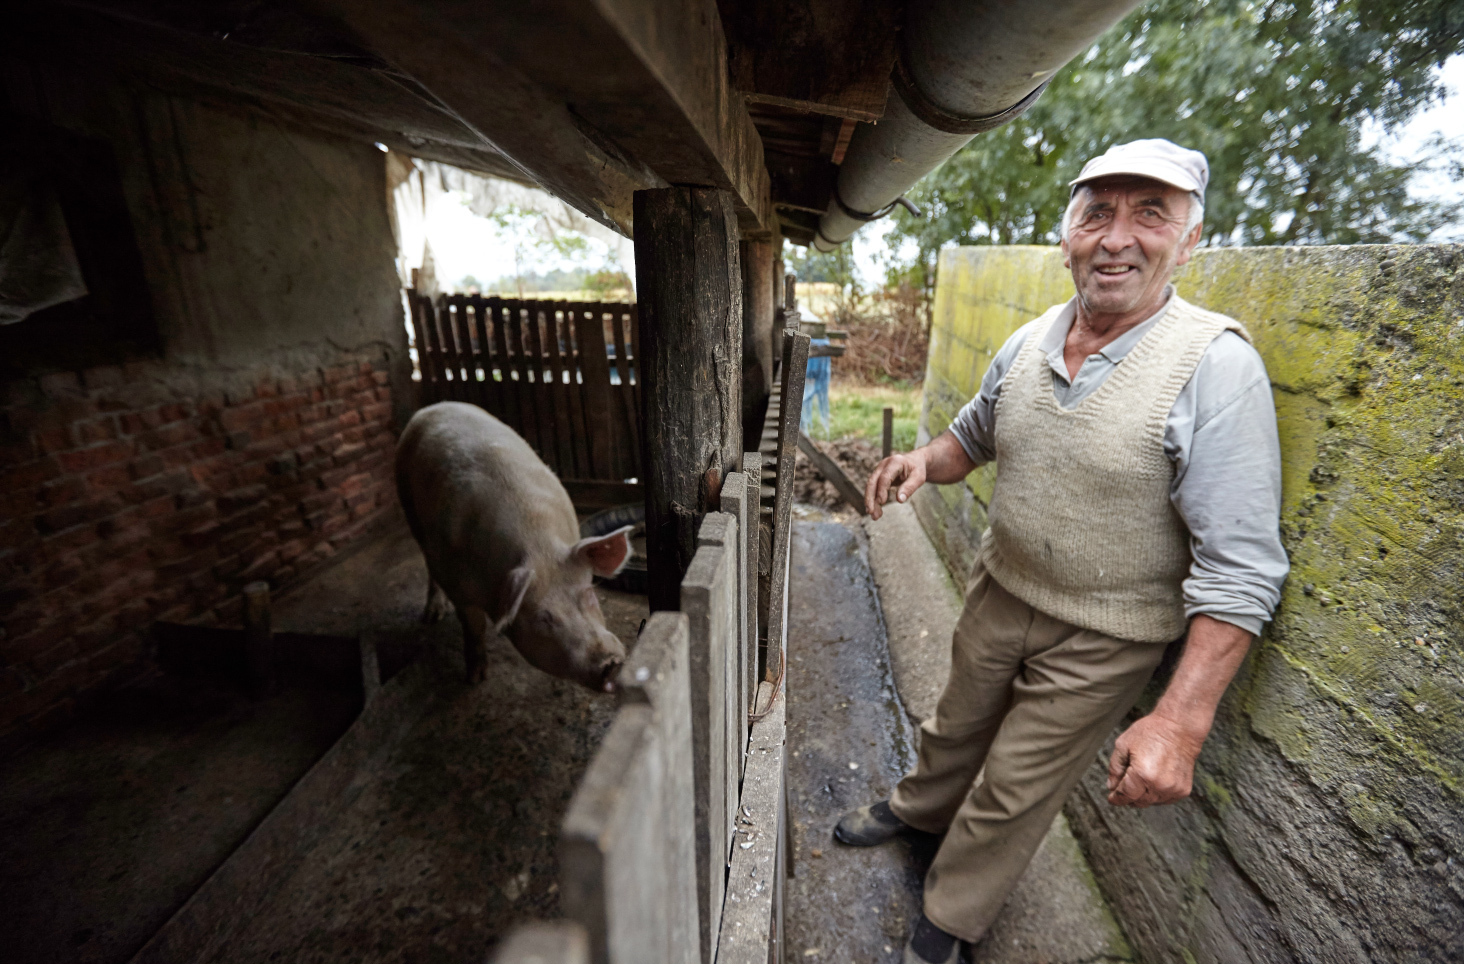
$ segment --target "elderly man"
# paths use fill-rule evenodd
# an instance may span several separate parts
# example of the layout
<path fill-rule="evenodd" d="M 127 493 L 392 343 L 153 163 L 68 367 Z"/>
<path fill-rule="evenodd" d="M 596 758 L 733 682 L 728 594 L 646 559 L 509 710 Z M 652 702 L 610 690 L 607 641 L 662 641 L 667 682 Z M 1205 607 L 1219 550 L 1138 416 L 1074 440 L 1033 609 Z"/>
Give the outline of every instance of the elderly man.
<path fill-rule="evenodd" d="M 1176 801 L 1189 795 L 1195 761 L 1210 730 L 1219 700 L 1276 603 L 1289 565 L 1279 539 L 1280 461 L 1274 411 L 1265 367 L 1239 322 L 1185 302 L 1169 283 L 1175 268 L 1188 262 L 1200 238 L 1208 165 L 1203 155 L 1163 140 L 1143 140 L 1115 147 L 1089 162 L 1074 182 L 1061 243 L 1078 294 L 1015 332 L 996 355 L 976 396 L 929 446 L 883 460 L 867 484 L 867 507 L 876 520 L 892 494 L 902 504 L 925 482 L 957 483 L 983 462 L 998 463 L 988 523 L 953 639 L 951 674 L 933 717 L 922 724 L 918 763 L 889 799 L 845 814 L 834 833 L 845 844 L 868 847 L 910 830 L 946 834 L 926 879 L 924 910 L 905 953 L 906 962 L 954 962 L 962 940 L 975 942 L 988 928 L 1064 802 L 1109 733 L 1133 706 L 1170 643 L 1184 636 L 1183 654 L 1161 699 L 1119 737 L 1108 768 L 1108 800 L 1112 805 L 1144 807 Z"/>

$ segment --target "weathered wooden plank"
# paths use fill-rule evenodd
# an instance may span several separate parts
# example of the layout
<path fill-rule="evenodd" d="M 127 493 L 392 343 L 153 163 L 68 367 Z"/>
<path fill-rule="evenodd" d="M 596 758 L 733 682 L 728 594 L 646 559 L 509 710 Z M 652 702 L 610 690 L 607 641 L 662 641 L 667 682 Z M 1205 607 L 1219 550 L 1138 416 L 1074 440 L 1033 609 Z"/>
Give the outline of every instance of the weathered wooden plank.
<path fill-rule="evenodd" d="M 746 771 L 737 816 L 736 843 L 732 851 L 717 959 L 718 964 L 766 964 L 770 961 L 783 962 L 782 887 L 787 846 L 786 776 L 786 700 L 774 693 L 771 683 L 763 682 L 759 699 L 773 702 L 769 714 L 753 726 L 748 751 Z"/>
<path fill-rule="evenodd" d="M 681 587 L 680 608 L 689 617 L 693 752 L 696 801 L 698 885 L 702 959 L 710 960 L 717 938 L 718 920 L 725 882 L 725 862 L 729 845 L 731 804 L 728 798 L 728 769 L 736 766 L 727 752 L 727 652 L 734 631 L 729 626 L 735 612 L 735 554 L 722 545 L 703 545 L 697 550 Z M 727 525 L 733 520 L 719 513 L 708 513 L 707 517 Z"/>
<path fill-rule="evenodd" d="M 602 320 L 598 307 L 593 306 L 576 316 L 576 330 L 582 379 L 580 387 L 589 444 L 593 478 L 614 479 L 614 467 L 612 461 L 612 430 L 609 368 Z"/>
<path fill-rule="evenodd" d="M 530 397 L 527 390 L 527 374 L 524 369 L 522 331 L 520 309 L 517 301 L 492 299 L 498 305 L 494 318 L 500 326 L 497 336 L 503 359 L 503 382 L 511 402 L 509 409 L 512 415 L 511 427 L 528 441 L 532 438 L 533 424 Z"/>
<path fill-rule="evenodd" d="M 445 299 L 443 319 L 448 329 L 447 340 L 450 347 L 449 355 L 453 368 L 452 374 L 455 400 L 471 404 L 475 400 L 473 387 L 470 383 L 471 352 L 464 306 L 465 297 L 461 295 L 450 295 Z"/>
<path fill-rule="evenodd" d="M 525 346 L 527 362 L 531 372 L 529 383 L 533 396 L 539 442 L 539 453 L 546 463 L 559 472 L 559 453 L 552 391 L 546 366 L 546 342 L 543 317 L 546 309 L 553 309 L 541 301 L 524 301 L 524 322 L 527 339 Z"/>
<path fill-rule="evenodd" d="M 733 702 L 727 718 L 735 733 L 736 758 L 740 777 L 747 741 L 747 708 L 750 701 L 748 661 L 756 662 L 756 610 L 748 606 L 746 559 L 748 548 L 745 533 L 756 524 L 756 513 L 746 473 L 739 471 L 728 475 L 721 492 L 720 509 L 736 521 L 736 529 L 733 550 L 735 554 L 737 627 L 735 657 L 728 662 L 735 677 L 729 691 Z M 703 539 L 708 530 L 703 526 Z"/>
<path fill-rule="evenodd" d="M 624 477 L 638 476 L 640 472 L 638 434 L 635 423 L 638 416 L 632 386 L 632 369 L 623 306 L 608 304 L 602 307 L 610 314 L 611 336 L 615 351 L 615 368 L 619 384 L 613 388 L 616 406 L 615 429 L 615 447 L 617 456 L 617 471 Z"/>
<path fill-rule="evenodd" d="M 555 430 L 558 472 L 564 476 L 580 475 L 574 452 L 574 434 L 570 417 L 569 388 L 567 383 L 564 351 L 563 324 L 569 320 L 561 317 L 568 313 L 561 305 L 550 302 L 543 302 L 543 314 L 545 345 L 545 364 L 547 384 L 546 399 L 551 406 Z"/>
<path fill-rule="evenodd" d="M 638 340 L 639 334 L 638 308 L 636 304 L 630 304 L 626 309 L 625 315 L 626 325 L 625 334 L 631 372 L 631 389 L 630 394 L 633 416 L 632 423 L 633 465 L 638 477 L 641 472 L 643 454 L 643 440 L 641 434 L 644 401 Z"/>
<path fill-rule="evenodd" d="M 592 478 L 594 474 L 590 454 L 590 439 L 584 411 L 582 381 L 577 334 L 577 315 L 584 313 L 583 304 L 567 304 L 563 312 L 561 337 L 564 345 L 564 360 L 567 379 L 565 390 L 573 440 L 575 475 L 581 478 Z"/>
<path fill-rule="evenodd" d="M 687 964 L 700 961 L 697 891 L 695 805 L 689 657 L 689 618 L 683 613 L 661 612 L 651 616 L 617 678 L 623 704 L 643 703 L 652 707 L 660 732 L 666 774 L 661 807 L 667 859 L 666 881 L 668 937 L 673 960 Z"/>
<path fill-rule="evenodd" d="M 652 611 L 677 608 L 681 581 L 694 552 L 696 531 L 704 514 L 715 507 L 723 477 L 735 468 L 741 449 L 740 370 L 741 348 L 741 280 L 737 260 L 738 233 L 731 199 L 725 192 L 695 187 L 636 192 L 635 205 L 640 374 L 643 386 L 643 482 L 647 484 L 646 525 L 649 600 Z"/>
<path fill-rule="evenodd" d="M 456 369 L 456 345 L 452 327 L 450 296 L 440 293 L 434 300 L 436 312 L 436 327 L 439 368 L 442 380 L 439 384 L 444 399 L 457 400 L 459 385 Z"/>
<path fill-rule="evenodd" d="M 714 628 L 724 636 L 722 664 L 712 667 L 712 684 L 722 691 L 723 745 L 726 817 L 729 836 L 738 796 L 742 757 L 745 751 L 746 715 L 740 711 L 740 654 L 742 647 L 740 534 L 737 525 L 737 515 L 724 511 L 707 514 L 699 533 L 697 546 L 718 548 L 726 553 L 728 572 L 720 629 Z M 729 482 L 735 477 L 740 481 L 740 472 L 728 475 Z"/>
<path fill-rule="evenodd" d="M 437 322 L 437 309 L 433 299 L 422 295 L 420 303 L 423 339 L 418 363 L 422 366 L 424 389 L 424 403 L 430 403 L 445 400 L 449 397 L 445 383 L 446 378 L 442 354 L 441 337 Z M 431 386 L 430 393 L 427 389 L 429 373 Z"/>
<path fill-rule="evenodd" d="M 666 911 L 668 901 L 664 839 L 660 832 L 666 775 L 659 731 L 650 705 L 622 705 L 571 800 L 563 822 L 559 844 L 561 909 L 588 932 L 592 962 L 606 964 L 634 961 L 661 962 L 672 960 Z"/>
<path fill-rule="evenodd" d="M 837 463 L 823 452 L 806 433 L 799 431 L 798 447 L 809 459 L 820 474 L 834 485 L 839 494 L 844 501 L 862 515 L 867 514 L 862 491 L 852 482 Z"/>
<path fill-rule="evenodd" d="M 417 366 L 420 377 L 419 388 L 420 401 L 423 405 L 430 404 L 436 400 L 434 373 L 431 366 L 429 345 L 424 314 L 425 298 L 413 290 L 408 290 L 408 302 L 413 333 L 414 346 L 417 354 Z"/>
<path fill-rule="evenodd" d="M 742 455 L 742 471 L 747 481 L 747 518 L 741 530 L 744 542 L 744 606 L 748 615 L 748 646 L 742 691 L 744 695 L 743 712 L 751 712 L 753 700 L 757 692 L 758 668 L 758 642 L 761 637 L 759 594 L 759 566 L 761 518 L 758 478 L 762 468 L 762 458 L 758 453 L 750 452 Z"/>
<path fill-rule="evenodd" d="M 515 928 L 503 942 L 491 960 L 491 964 L 589 964 L 589 942 L 584 927 L 572 921 L 546 921 L 521 925 Z"/>
<path fill-rule="evenodd" d="M 791 530 L 791 513 L 796 456 L 796 442 L 800 429 L 801 403 L 810 340 L 808 335 L 789 328 L 784 337 L 781 397 L 790 401 L 779 409 L 780 426 L 777 453 L 777 481 L 772 520 L 772 546 L 765 678 L 777 679 L 783 668 L 783 644 L 786 616 L 787 567 Z"/>
<path fill-rule="evenodd" d="M 503 385 L 494 377 L 497 360 L 491 333 L 494 323 L 490 318 L 491 309 L 482 296 L 475 294 L 472 298 L 476 339 L 479 352 L 479 363 L 483 371 L 482 394 L 484 408 L 506 423 Z"/>

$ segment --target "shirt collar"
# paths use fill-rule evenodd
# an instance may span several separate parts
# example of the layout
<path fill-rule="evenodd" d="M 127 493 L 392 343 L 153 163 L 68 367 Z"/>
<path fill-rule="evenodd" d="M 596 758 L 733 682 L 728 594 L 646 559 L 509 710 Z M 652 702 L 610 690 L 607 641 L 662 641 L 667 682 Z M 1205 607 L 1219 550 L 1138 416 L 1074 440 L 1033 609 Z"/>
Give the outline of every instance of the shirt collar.
<path fill-rule="evenodd" d="M 1099 350 L 1099 354 L 1112 363 L 1117 364 L 1131 351 L 1165 314 L 1175 294 L 1174 286 L 1170 284 L 1165 287 L 1165 300 L 1163 305 L 1152 315 Z M 1076 315 L 1076 296 L 1068 302 L 1045 334 L 1039 345 L 1052 367 L 1066 378 L 1066 368 L 1063 358 L 1064 345 Z"/>

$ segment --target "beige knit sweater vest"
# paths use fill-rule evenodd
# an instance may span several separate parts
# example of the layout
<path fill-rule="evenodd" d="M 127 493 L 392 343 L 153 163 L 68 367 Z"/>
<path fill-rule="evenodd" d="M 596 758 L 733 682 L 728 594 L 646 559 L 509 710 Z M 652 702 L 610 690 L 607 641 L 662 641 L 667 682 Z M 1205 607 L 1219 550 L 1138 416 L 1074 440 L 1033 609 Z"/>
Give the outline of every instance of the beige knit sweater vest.
<path fill-rule="evenodd" d="M 1173 295 L 1165 313 L 1093 394 L 1071 410 L 1062 410 L 1053 394 L 1052 373 L 1039 346 L 1064 306 L 1052 307 L 1033 329 L 1004 380 L 996 408 L 995 436 L 997 475 L 981 551 L 985 566 L 1001 586 L 1038 610 L 1072 624 L 1129 640 L 1159 642 L 1177 639 L 1187 629 L 1181 588 L 1191 563 L 1188 531 L 1169 499 L 1174 467 L 1162 448 L 1167 419 L 1177 397 L 1215 337 L 1228 328 L 1249 339 L 1239 322 L 1193 305 Z"/>

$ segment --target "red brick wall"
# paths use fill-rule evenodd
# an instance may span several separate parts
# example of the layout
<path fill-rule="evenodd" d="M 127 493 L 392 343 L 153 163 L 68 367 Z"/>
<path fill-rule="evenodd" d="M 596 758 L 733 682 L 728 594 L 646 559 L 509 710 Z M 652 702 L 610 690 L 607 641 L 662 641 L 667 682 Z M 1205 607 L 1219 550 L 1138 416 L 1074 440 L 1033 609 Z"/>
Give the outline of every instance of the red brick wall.
<path fill-rule="evenodd" d="M 150 624 L 155 620 L 231 623 L 238 618 L 243 583 L 262 578 L 277 587 L 298 579 L 368 528 L 395 501 L 391 481 L 390 389 L 383 362 L 352 360 L 292 377 L 262 374 L 245 387 L 232 375 L 226 389 L 199 375 L 182 388 L 161 364 L 140 363 L 53 374 L 6 385 L 0 450 L 0 736 L 21 732 L 67 713 L 84 692 L 145 667 Z"/>

